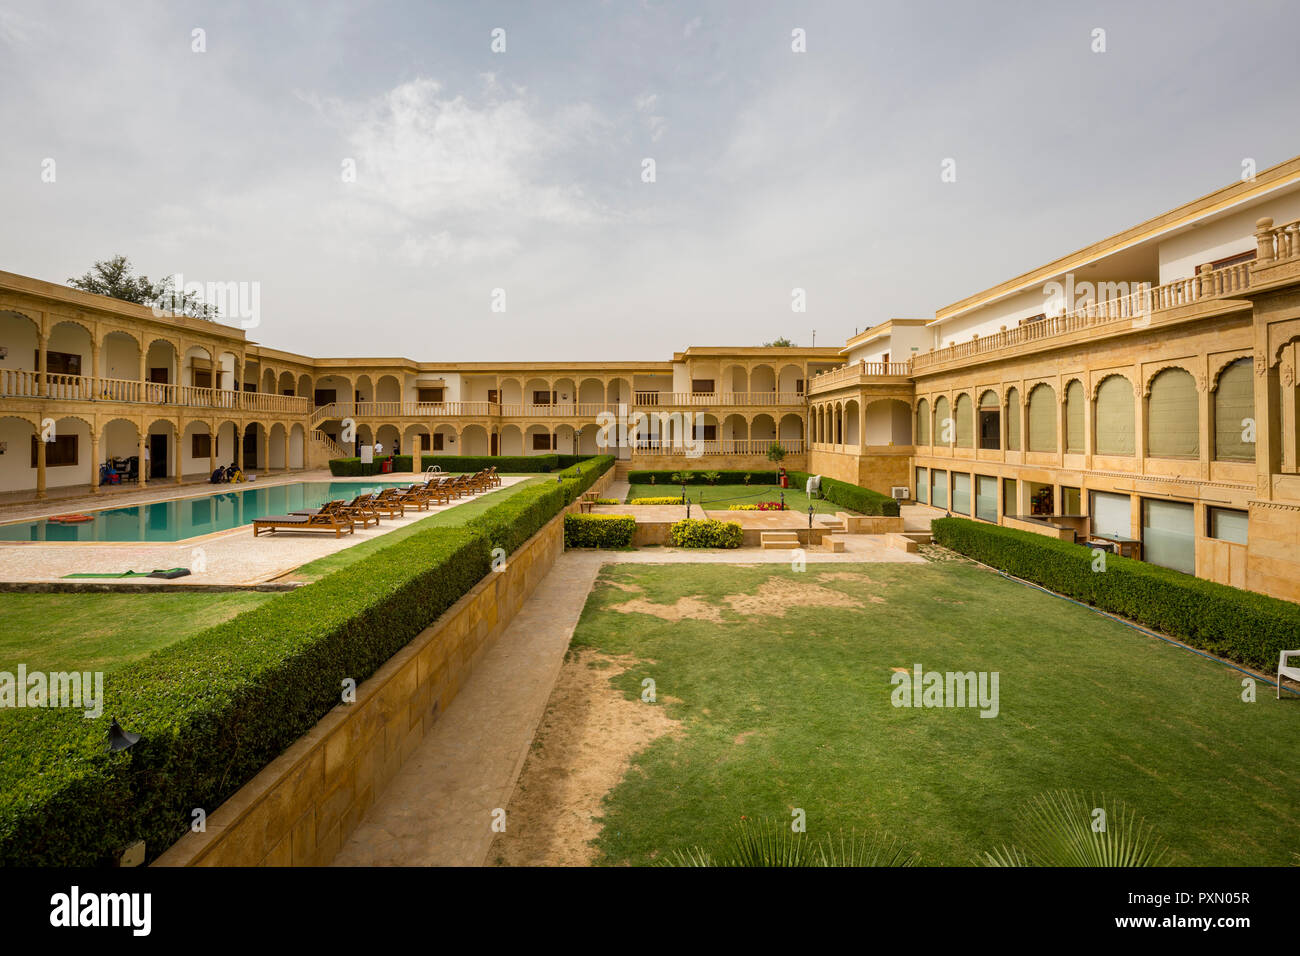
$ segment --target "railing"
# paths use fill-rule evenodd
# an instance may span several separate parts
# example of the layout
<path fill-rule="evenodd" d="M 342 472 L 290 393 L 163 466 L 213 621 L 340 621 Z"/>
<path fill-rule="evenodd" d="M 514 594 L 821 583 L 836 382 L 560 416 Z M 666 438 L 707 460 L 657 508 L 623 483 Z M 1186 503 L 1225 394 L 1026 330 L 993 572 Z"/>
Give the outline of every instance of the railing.
<path fill-rule="evenodd" d="M 737 440 L 732 439 L 706 440 L 687 439 L 683 440 L 637 439 L 631 443 L 635 454 L 653 456 L 665 456 L 669 455 L 691 457 L 697 453 L 708 456 L 729 455 L 765 456 L 777 439 L 759 439 Z M 804 439 L 783 439 L 778 441 L 787 454 L 803 453 Z"/>
<path fill-rule="evenodd" d="M 47 373 L 43 396 L 40 387 L 40 375 L 37 371 L 0 369 L 0 397 L 44 398 L 61 401 L 108 401 L 139 404 L 156 404 L 172 406 L 302 414 L 308 413 L 310 403 L 306 397 L 282 395 L 108 378 Z"/>
<path fill-rule="evenodd" d="M 349 453 L 334 441 L 329 435 L 318 429 L 313 429 L 310 434 L 313 440 L 324 445 L 328 456 L 332 458 L 338 458 L 349 457 Z"/>
<path fill-rule="evenodd" d="M 428 403 L 393 401 L 380 402 L 364 401 L 360 402 L 336 402 L 315 408 L 308 422 L 314 426 L 326 420 L 348 418 L 454 417 L 459 416 L 485 417 L 499 415 L 502 407 L 498 403 L 480 402 L 454 402 Z"/>
<path fill-rule="evenodd" d="M 653 406 L 804 406 L 807 397 L 801 392 L 715 392 L 707 393 L 649 392 L 639 391 L 635 393 L 635 404 L 640 407 Z"/>
<path fill-rule="evenodd" d="M 1144 283 L 1128 294 L 1088 302 L 1062 314 L 1028 322 L 1017 327 L 914 356 L 911 365 L 916 370 L 959 359 L 1034 343 L 1078 332 L 1148 317 L 1154 313 L 1208 300 L 1236 295 L 1250 288 L 1253 263 L 1245 262 L 1219 269 L 1205 269 L 1194 276 L 1178 279 L 1155 287 Z"/>
<path fill-rule="evenodd" d="M 1263 218 L 1257 221 L 1257 246 L 1256 267 L 1262 268 L 1300 258 L 1300 219 L 1274 228 L 1272 218 Z"/>
<path fill-rule="evenodd" d="M 855 382 L 866 376 L 897 376 L 906 377 L 911 374 L 911 363 L 885 362 L 867 362 L 863 360 L 855 364 L 842 366 L 816 375 L 810 380 L 810 388 L 826 388 L 849 382 Z"/>

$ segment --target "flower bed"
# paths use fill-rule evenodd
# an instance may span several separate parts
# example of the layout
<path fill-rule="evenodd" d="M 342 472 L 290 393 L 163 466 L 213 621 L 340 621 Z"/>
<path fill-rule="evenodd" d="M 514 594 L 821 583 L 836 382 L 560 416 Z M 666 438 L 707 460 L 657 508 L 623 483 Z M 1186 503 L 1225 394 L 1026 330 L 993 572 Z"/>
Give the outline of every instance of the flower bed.
<path fill-rule="evenodd" d="M 733 504 L 728 506 L 728 511 L 783 511 L 790 510 L 789 506 L 780 501 L 765 501 L 752 504 Z"/>

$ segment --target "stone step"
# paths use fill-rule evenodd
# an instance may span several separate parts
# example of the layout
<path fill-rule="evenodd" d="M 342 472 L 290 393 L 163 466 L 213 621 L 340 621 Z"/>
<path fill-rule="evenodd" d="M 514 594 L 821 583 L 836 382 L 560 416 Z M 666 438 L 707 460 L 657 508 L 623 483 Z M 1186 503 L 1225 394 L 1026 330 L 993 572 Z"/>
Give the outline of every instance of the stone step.
<path fill-rule="evenodd" d="M 800 548 L 802 544 L 797 539 L 793 540 L 764 540 L 761 545 L 762 549 L 771 550 L 791 550 Z"/>
<path fill-rule="evenodd" d="M 845 543 L 843 539 L 829 536 L 824 538 L 822 543 L 826 550 L 833 553 L 843 553 L 845 550 Z"/>
<path fill-rule="evenodd" d="M 798 541 L 798 532 L 791 530 L 766 530 L 760 532 L 760 540 L 764 542 L 771 541 Z"/>

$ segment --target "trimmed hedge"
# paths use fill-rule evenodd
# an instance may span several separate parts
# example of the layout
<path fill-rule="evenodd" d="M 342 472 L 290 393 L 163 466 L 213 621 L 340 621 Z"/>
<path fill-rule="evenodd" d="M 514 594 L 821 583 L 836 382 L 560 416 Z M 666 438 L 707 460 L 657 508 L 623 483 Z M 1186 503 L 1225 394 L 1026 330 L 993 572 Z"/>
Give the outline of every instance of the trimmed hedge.
<path fill-rule="evenodd" d="M 896 517 L 900 515 L 900 506 L 898 501 L 891 497 L 857 485 L 822 476 L 820 481 L 821 497 L 827 500 L 868 516 L 883 516 Z M 810 473 L 789 471 L 792 484 L 801 490 L 805 488 Z"/>
<path fill-rule="evenodd" d="M 495 466 L 500 473 L 549 473 L 559 469 L 566 469 L 587 461 L 596 460 L 591 456 L 563 456 L 554 454 L 531 456 L 458 456 L 424 454 L 420 457 L 422 470 L 434 465 L 452 473 L 473 472 Z M 340 477 L 368 476 L 380 474 L 382 458 L 364 465 L 358 457 L 329 460 L 331 474 Z M 385 456 L 394 458 L 394 471 L 412 471 L 413 455 L 404 455 Z"/>
<path fill-rule="evenodd" d="M 627 503 L 631 505 L 679 505 L 684 503 L 680 495 L 676 496 L 650 497 L 633 498 Z"/>
<path fill-rule="evenodd" d="M 1211 653 L 1269 673 L 1275 671 L 1280 650 L 1295 647 L 1300 630 L 1300 605 L 1227 586 L 1144 562 L 1106 554 L 1104 571 L 1092 571 L 1093 551 L 1086 546 L 1061 541 L 1033 533 L 960 518 L 943 518 L 932 521 L 933 541 L 984 563 L 1079 601 L 1143 624 Z"/>
<path fill-rule="evenodd" d="M 344 678 L 363 681 L 490 572 L 493 546 L 512 551 L 611 467 L 614 459 L 605 457 L 560 473 L 558 481 L 526 486 L 463 527 L 433 527 L 396 542 L 340 570 L 106 676 L 103 717 L 93 720 L 67 709 L 22 709 L 0 713 L 0 865 L 106 866 L 130 843 L 143 838 L 152 860 L 187 831 L 195 807 L 211 812 L 339 703 Z M 129 752 L 107 752 L 107 729 L 113 717 L 143 737 Z"/>
<path fill-rule="evenodd" d="M 636 529 L 636 519 L 629 515 L 583 514 L 566 514 L 564 523 L 565 546 L 576 548 L 625 548 L 631 545 Z"/>
<path fill-rule="evenodd" d="M 714 519 L 683 519 L 674 523 L 670 527 L 671 542 L 673 546 L 685 548 L 717 548 L 732 549 L 739 548 L 743 541 L 743 530 L 740 524 L 733 522 L 724 522 Z"/>
<path fill-rule="evenodd" d="M 747 476 L 751 484 L 762 485 L 774 485 L 778 483 L 778 476 L 774 468 L 770 471 L 717 471 L 718 477 L 716 484 L 723 485 L 744 484 Z M 681 475 L 682 469 L 674 470 L 658 470 L 630 471 L 628 475 L 629 484 L 651 484 L 653 476 L 655 484 L 680 485 L 681 481 L 673 482 L 671 478 L 673 474 Z M 704 468 L 699 470 L 688 469 L 694 476 L 686 484 L 693 485 L 707 485 L 711 483 L 704 479 L 703 474 L 711 469 Z"/>

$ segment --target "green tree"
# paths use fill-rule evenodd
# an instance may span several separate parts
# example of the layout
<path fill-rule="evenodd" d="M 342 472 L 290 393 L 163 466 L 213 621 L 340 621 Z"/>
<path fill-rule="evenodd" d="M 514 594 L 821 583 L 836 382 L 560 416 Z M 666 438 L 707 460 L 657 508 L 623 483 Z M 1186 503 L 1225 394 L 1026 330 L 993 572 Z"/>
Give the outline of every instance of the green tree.
<path fill-rule="evenodd" d="M 775 347 L 790 348 L 795 347 L 793 342 L 788 338 L 784 337 L 780 337 L 772 341 L 763 343 L 763 347 Z"/>
<path fill-rule="evenodd" d="M 69 278 L 67 282 L 72 287 L 88 292 L 161 309 L 170 313 L 214 321 L 221 315 L 218 309 L 200 299 L 192 292 L 178 292 L 174 287 L 174 279 L 170 277 L 155 283 L 145 276 L 134 274 L 128 257 L 118 254 L 107 260 L 97 261 L 90 270 L 80 277 Z"/>

